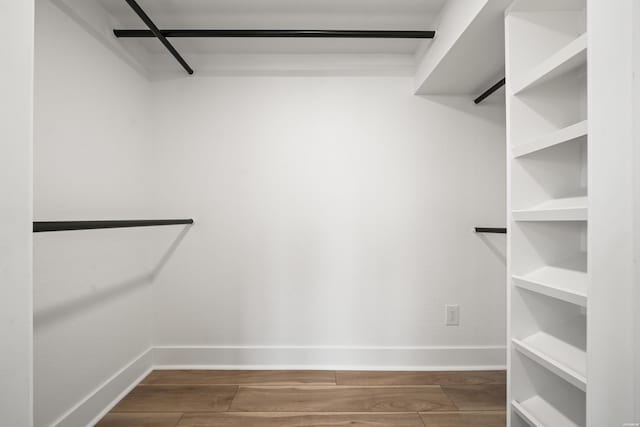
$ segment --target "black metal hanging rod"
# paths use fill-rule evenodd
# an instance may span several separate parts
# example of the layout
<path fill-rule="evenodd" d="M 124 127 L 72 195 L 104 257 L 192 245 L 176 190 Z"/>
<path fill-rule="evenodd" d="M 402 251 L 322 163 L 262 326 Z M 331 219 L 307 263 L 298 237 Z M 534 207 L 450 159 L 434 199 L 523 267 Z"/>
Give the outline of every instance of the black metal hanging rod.
<path fill-rule="evenodd" d="M 473 101 L 475 104 L 479 104 L 494 93 L 499 89 L 506 84 L 506 78 L 503 78 L 498 82 L 488 89 Z"/>
<path fill-rule="evenodd" d="M 479 227 L 475 227 L 475 232 L 478 233 L 489 233 L 500 234 L 504 234 L 508 233 L 506 228 L 497 228 Z"/>
<path fill-rule="evenodd" d="M 132 9 L 141 19 L 147 26 L 152 36 L 158 38 L 160 41 L 190 75 L 194 73 L 193 69 L 189 65 L 173 46 L 161 32 L 155 24 L 144 11 L 136 2 L 135 0 L 125 0 Z"/>
<path fill-rule="evenodd" d="M 178 29 L 160 30 L 135 0 L 124 0 L 147 26 L 149 30 L 131 29 L 113 29 L 115 37 L 132 37 L 136 38 L 153 37 L 158 38 L 167 49 L 190 75 L 195 72 L 167 39 L 169 37 L 195 37 L 199 38 L 208 37 L 231 37 L 288 38 L 292 37 L 299 38 L 375 38 L 398 39 L 431 39 L 435 37 L 435 31 L 365 30 L 230 30 L 222 29 L 218 30 L 204 29 Z"/>
<path fill-rule="evenodd" d="M 391 30 L 278 30 L 264 29 L 260 30 L 216 29 L 165 29 L 159 31 L 162 36 L 177 38 L 354 38 L 419 39 L 433 39 L 436 31 L 413 31 Z M 150 30 L 130 29 L 114 29 L 115 37 L 132 38 L 141 38 L 158 37 L 155 33 Z"/>
<path fill-rule="evenodd" d="M 33 232 L 45 232 L 64 231 L 81 230 L 100 229 L 121 228 L 142 227 L 193 224 L 193 219 L 165 219 L 161 220 L 110 220 L 88 221 L 33 221 Z"/>

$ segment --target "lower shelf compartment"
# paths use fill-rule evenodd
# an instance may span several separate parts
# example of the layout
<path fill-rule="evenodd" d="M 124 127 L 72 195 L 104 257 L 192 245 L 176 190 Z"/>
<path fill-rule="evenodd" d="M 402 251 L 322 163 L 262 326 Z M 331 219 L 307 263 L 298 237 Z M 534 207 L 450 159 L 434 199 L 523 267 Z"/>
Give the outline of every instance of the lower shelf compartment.
<path fill-rule="evenodd" d="M 586 353 L 584 349 L 577 347 L 550 334 L 543 332 L 539 332 L 523 339 L 513 339 L 512 341 L 516 350 L 522 354 L 555 374 L 576 387 L 582 391 L 586 391 L 587 384 L 586 375 Z M 581 331 L 576 331 L 576 333 L 581 333 Z"/>
<path fill-rule="evenodd" d="M 530 427 L 583 427 L 569 418 L 559 410 L 539 396 L 535 396 L 521 402 L 513 401 L 511 403 L 512 408 Z"/>

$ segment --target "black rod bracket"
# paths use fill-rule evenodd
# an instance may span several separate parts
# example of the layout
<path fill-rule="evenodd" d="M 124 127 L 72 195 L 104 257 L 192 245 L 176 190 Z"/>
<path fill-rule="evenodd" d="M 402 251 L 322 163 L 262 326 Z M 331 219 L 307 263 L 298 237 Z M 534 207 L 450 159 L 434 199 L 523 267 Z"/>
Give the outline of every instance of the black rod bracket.
<path fill-rule="evenodd" d="M 159 36 L 177 38 L 362 38 L 367 39 L 371 38 L 380 39 L 431 39 L 435 37 L 435 31 L 376 30 L 293 30 L 271 29 L 168 29 L 158 30 L 158 34 L 152 30 L 128 29 L 113 29 L 114 35 L 120 38 L 146 38 Z"/>
<path fill-rule="evenodd" d="M 159 220 L 104 220 L 82 221 L 33 221 L 33 233 L 42 232 L 67 231 L 80 230 L 103 229 L 141 227 L 159 226 L 176 225 L 187 225 L 195 223 L 193 219 L 163 219 Z"/>
<path fill-rule="evenodd" d="M 137 3 L 135 0 L 125 0 L 128 4 L 147 26 L 152 36 L 158 38 L 160 41 L 189 74 L 191 75 L 195 72 L 162 33 L 151 19 Z"/>
<path fill-rule="evenodd" d="M 506 84 L 506 78 L 503 78 L 498 82 L 488 89 L 474 100 L 474 104 L 479 104 L 498 90 L 503 86 Z"/>

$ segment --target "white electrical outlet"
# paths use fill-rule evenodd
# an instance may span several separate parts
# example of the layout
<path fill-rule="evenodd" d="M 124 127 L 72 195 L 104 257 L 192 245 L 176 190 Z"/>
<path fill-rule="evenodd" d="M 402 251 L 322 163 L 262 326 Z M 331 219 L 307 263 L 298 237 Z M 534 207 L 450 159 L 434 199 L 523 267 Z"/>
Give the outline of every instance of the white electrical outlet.
<path fill-rule="evenodd" d="M 447 305 L 445 306 L 446 312 L 446 325 L 449 326 L 458 326 L 460 322 L 459 311 L 459 305 Z"/>

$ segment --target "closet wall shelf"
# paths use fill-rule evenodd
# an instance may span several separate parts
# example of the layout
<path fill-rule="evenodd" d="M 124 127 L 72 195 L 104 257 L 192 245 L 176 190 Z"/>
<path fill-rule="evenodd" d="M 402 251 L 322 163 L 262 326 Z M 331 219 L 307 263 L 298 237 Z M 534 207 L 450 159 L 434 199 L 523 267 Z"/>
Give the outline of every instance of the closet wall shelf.
<path fill-rule="evenodd" d="M 514 96 L 528 89 L 582 67 L 586 66 L 587 56 L 587 34 L 585 33 L 551 56 L 535 67 L 526 75 L 521 79 L 516 80 L 512 88 Z"/>
<path fill-rule="evenodd" d="M 588 199 L 585 195 L 579 197 L 575 197 L 556 199 L 551 200 L 538 205 L 531 209 L 519 210 L 513 210 L 512 215 L 514 221 L 586 221 L 588 218 Z"/>
<path fill-rule="evenodd" d="M 517 275 L 511 276 L 515 285 L 526 290 L 574 304 L 579 306 L 586 307 L 587 303 L 587 273 L 558 267 L 545 266 L 533 272 L 525 275 Z"/>
<path fill-rule="evenodd" d="M 586 377 L 586 352 L 567 343 L 545 332 L 538 332 L 522 340 L 513 338 L 512 341 L 515 349 L 527 357 L 576 387 L 582 391 L 586 391 L 587 382 Z"/>
<path fill-rule="evenodd" d="M 512 149 L 512 154 L 514 158 L 519 158 L 563 143 L 584 141 L 588 134 L 588 120 L 584 120 L 575 124 L 558 130 L 521 145 L 515 145 Z"/>
<path fill-rule="evenodd" d="M 512 401 L 511 405 L 515 412 L 531 427 L 581 427 L 567 417 L 561 412 L 540 396 L 536 395 L 522 402 Z"/>

